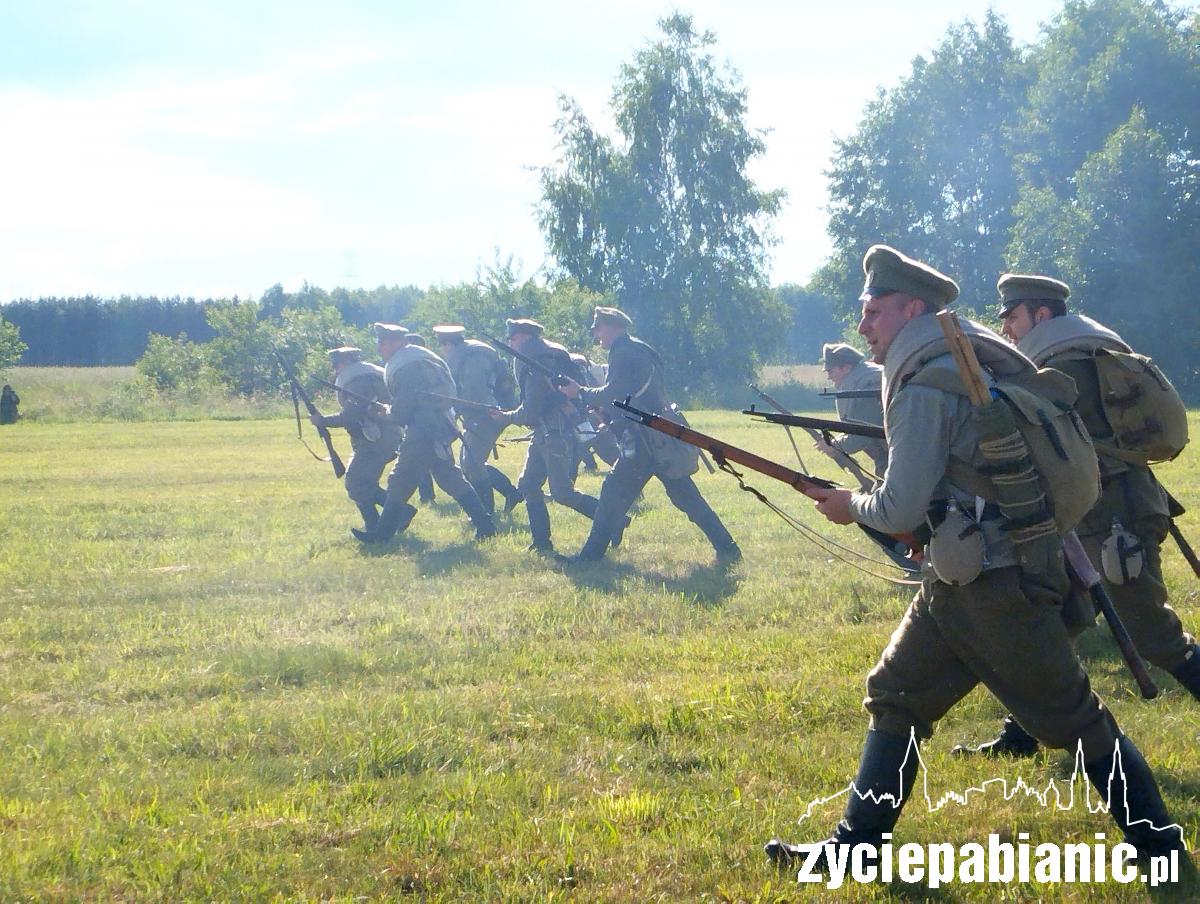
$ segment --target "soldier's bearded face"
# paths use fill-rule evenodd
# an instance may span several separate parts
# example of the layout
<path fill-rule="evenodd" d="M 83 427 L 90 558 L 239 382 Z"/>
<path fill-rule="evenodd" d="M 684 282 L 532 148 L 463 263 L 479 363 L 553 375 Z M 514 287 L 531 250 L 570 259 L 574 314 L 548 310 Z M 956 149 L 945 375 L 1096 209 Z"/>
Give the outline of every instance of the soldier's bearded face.
<path fill-rule="evenodd" d="M 866 339 L 875 363 L 883 364 L 887 351 L 895 337 L 908 322 L 924 312 L 925 304 L 921 300 L 899 292 L 876 296 L 864 301 L 862 305 L 862 317 L 857 331 Z"/>

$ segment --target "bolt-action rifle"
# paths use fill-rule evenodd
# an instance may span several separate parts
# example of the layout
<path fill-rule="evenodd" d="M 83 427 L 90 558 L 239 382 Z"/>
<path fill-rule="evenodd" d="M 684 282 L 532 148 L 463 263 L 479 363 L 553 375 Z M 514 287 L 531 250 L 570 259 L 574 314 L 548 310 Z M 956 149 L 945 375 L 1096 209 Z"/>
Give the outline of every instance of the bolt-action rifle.
<path fill-rule="evenodd" d="M 555 388 L 563 386 L 569 382 L 573 382 L 573 378 L 567 375 L 553 370 L 540 362 L 485 333 L 480 333 L 481 337 L 492 345 L 499 352 L 522 362 L 548 379 Z"/>
<path fill-rule="evenodd" d="M 873 482 L 866 474 L 860 465 L 847 453 L 841 450 L 833 439 L 827 426 L 808 423 L 776 421 L 771 422 L 782 423 L 785 427 L 796 426 L 802 427 L 814 441 L 822 441 L 834 450 L 833 459 L 837 465 L 850 474 L 858 481 L 861 489 L 866 492 L 873 486 Z M 777 401 L 754 384 L 749 387 L 782 416 L 793 418 L 797 417 L 785 408 Z M 751 408 L 750 411 L 759 417 L 767 415 Z M 804 467 L 802 459 L 800 467 Z M 796 449 L 798 459 L 800 454 Z M 789 439 L 791 434 L 789 429 Z"/>
<path fill-rule="evenodd" d="M 846 399 L 873 398 L 877 400 L 881 398 L 881 391 L 872 389 L 834 391 L 822 389 L 819 394 L 821 398 Z"/>
<path fill-rule="evenodd" d="M 470 408 L 485 411 L 502 411 L 496 406 L 465 399 L 422 390 L 415 391 L 415 395 L 446 403 L 457 408 Z M 364 403 L 377 413 L 386 415 L 391 407 L 377 399 L 373 399 L 321 378 L 315 378 L 318 383 L 342 393 L 355 400 Z"/>
<path fill-rule="evenodd" d="M 614 406 L 627 414 L 630 419 L 709 453 L 722 469 L 729 470 L 727 463 L 733 462 L 784 483 L 802 493 L 814 488 L 827 489 L 839 488 L 837 483 L 794 470 L 655 414 L 638 409 L 627 402 L 614 401 Z M 906 550 L 915 550 L 919 545 L 912 535 L 892 536 L 857 522 L 857 526 L 876 543 L 904 559 Z M 909 560 L 905 568 L 912 569 L 916 566 Z"/>
<path fill-rule="evenodd" d="M 1184 514 L 1186 510 L 1182 505 L 1170 492 L 1163 488 L 1167 498 L 1169 512 L 1168 529 L 1170 534 L 1175 540 L 1182 554 L 1192 568 L 1197 577 L 1200 577 L 1200 560 L 1191 546 L 1175 522 L 1175 519 Z"/>
<path fill-rule="evenodd" d="M 856 421 L 819 418 L 787 413 L 767 412 L 752 407 L 741 412 L 750 416 L 759 417 L 768 422 L 784 425 L 798 426 L 815 431 L 826 431 L 882 439 L 886 436 L 884 428 L 877 425 Z"/>
<path fill-rule="evenodd" d="M 314 425 L 318 435 L 324 443 L 329 457 L 323 458 L 309 447 L 303 436 L 299 406 L 302 402 L 311 416 L 321 418 L 321 414 L 278 348 L 273 348 L 274 353 L 285 375 L 288 379 L 296 416 L 298 438 L 313 457 L 319 461 L 330 462 L 336 478 L 341 478 L 345 474 L 346 468 L 335 448 L 328 428 Z"/>
<path fill-rule="evenodd" d="M 1089 592 L 1094 602 L 1103 614 L 1143 697 L 1150 700 L 1157 696 L 1158 689 L 1132 641 L 1103 585 L 1099 575 L 1073 529 L 1062 536 L 1063 550 L 1068 564 L 1075 577 Z M 963 331 L 954 311 L 942 310 L 937 316 L 972 405 L 978 408 L 1005 403 L 992 397 L 973 347 Z"/>

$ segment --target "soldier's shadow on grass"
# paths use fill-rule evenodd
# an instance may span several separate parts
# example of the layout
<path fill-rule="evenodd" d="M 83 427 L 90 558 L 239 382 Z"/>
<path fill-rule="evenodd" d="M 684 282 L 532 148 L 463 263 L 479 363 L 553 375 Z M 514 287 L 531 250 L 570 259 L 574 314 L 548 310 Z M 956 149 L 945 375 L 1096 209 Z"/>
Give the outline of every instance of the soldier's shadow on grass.
<path fill-rule="evenodd" d="M 433 545 L 415 535 L 402 534 L 388 543 L 360 546 L 360 554 L 374 558 L 383 558 L 398 556 L 414 561 L 420 574 L 426 576 L 446 574 L 466 565 L 473 565 L 482 561 L 483 557 L 477 541 L 466 539 L 448 546 Z"/>
<path fill-rule="evenodd" d="M 608 594 L 622 594 L 628 591 L 624 584 L 628 578 L 635 577 L 662 588 L 669 593 L 682 595 L 702 606 L 713 607 L 720 605 L 737 591 L 740 576 L 736 567 L 727 567 L 712 563 L 695 565 L 682 575 L 640 570 L 627 563 L 607 559 L 598 563 L 575 563 L 562 566 L 562 573 L 576 585 Z"/>

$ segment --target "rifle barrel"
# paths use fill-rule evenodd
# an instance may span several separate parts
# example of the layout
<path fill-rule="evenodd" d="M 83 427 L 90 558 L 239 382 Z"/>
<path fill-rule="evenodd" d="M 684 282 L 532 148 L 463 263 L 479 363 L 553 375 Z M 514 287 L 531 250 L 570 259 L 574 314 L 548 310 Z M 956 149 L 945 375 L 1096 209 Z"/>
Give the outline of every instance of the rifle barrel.
<path fill-rule="evenodd" d="M 798 415 L 762 411 L 752 408 L 741 411 L 743 414 L 761 418 L 770 423 L 802 427 L 808 429 L 822 431 L 826 430 L 834 432 L 880 439 L 885 438 L 885 432 L 883 427 L 860 422 L 810 417 Z"/>

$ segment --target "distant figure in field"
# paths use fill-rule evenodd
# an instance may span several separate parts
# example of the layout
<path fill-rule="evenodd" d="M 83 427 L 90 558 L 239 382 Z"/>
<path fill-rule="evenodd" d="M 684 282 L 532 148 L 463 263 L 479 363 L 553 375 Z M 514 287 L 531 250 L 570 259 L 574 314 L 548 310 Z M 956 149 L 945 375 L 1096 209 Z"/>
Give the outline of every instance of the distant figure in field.
<path fill-rule="evenodd" d="M 18 409 L 20 398 L 9 384 L 5 384 L 0 395 L 0 424 L 9 424 L 16 423 L 20 416 Z"/>

